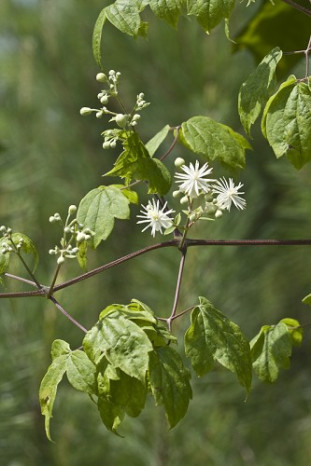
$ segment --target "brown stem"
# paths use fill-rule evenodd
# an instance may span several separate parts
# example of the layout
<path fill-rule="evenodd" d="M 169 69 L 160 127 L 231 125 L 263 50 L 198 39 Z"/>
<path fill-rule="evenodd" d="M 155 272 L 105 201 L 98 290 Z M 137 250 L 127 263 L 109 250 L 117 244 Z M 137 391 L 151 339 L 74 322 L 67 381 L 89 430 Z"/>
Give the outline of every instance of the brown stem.
<path fill-rule="evenodd" d="M 182 251 L 182 254 L 180 262 L 177 280 L 175 292 L 174 301 L 172 311 L 170 316 L 167 320 L 168 327 L 171 332 L 171 330 L 172 322 L 176 316 L 177 308 L 179 297 L 184 266 L 185 262 L 187 249 L 185 247 Z"/>
<path fill-rule="evenodd" d="M 302 6 L 298 4 L 292 0 L 282 0 L 283 2 L 288 4 L 299 11 L 309 16 L 311 16 L 311 10 Z"/>
<path fill-rule="evenodd" d="M 53 295 L 49 297 L 49 298 L 60 312 L 76 326 L 80 329 L 85 333 L 87 333 L 87 329 L 69 314 L 60 304 L 55 298 Z"/>

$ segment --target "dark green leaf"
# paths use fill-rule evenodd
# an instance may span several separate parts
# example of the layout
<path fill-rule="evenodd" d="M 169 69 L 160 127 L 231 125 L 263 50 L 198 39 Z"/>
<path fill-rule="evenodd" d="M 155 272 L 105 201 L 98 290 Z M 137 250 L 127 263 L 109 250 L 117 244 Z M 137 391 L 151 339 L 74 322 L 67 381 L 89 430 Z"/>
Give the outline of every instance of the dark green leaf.
<path fill-rule="evenodd" d="M 151 390 L 157 405 L 163 405 L 166 413 L 166 415 L 171 429 L 183 418 L 187 411 L 189 402 L 192 397 L 192 392 L 189 380 L 190 376 L 179 355 L 174 349 L 169 346 L 165 346 L 156 349 L 150 356 L 149 378 Z"/>
<path fill-rule="evenodd" d="M 311 92 L 307 83 L 301 82 L 297 82 L 295 76 L 290 76 L 287 81 L 283 83 L 278 90 L 268 101 L 265 108 L 262 120 L 262 132 L 272 147 L 277 158 L 286 155 L 290 162 L 298 169 L 311 160 L 311 139 L 310 135 L 311 117 Z"/>
<path fill-rule="evenodd" d="M 141 25 L 141 21 L 139 13 L 140 12 L 136 2 L 135 1 L 121 0 L 116 0 L 113 4 L 108 6 L 105 10 L 107 19 L 118 29 L 122 32 L 127 34 L 131 36 L 137 36 L 139 33 Z"/>
<path fill-rule="evenodd" d="M 125 372 L 120 371 L 119 376 L 119 380 L 111 380 L 110 385 L 110 391 L 109 393 L 111 401 L 124 409 L 125 413 L 132 417 L 136 417 L 140 414 L 143 409 L 145 405 L 146 397 L 147 393 L 146 382 L 143 383 L 135 378 L 131 377 L 124 373 Z"/>
<path fill-rule="evenodd" d="M 97 394 L 96 383 L 96 367 L 90 360 L 87 356 L 84 351 L 79 350 L 75 350 L 68 356 L 67 363 L 67 376 L 68 380 L 72 386 L 76 389 L 84 392 L 90 394 Z"/>
<path fill-rule="evenodd" d="M 167 136 L 170 130 L 170 126 L 166 125 L 150 140 L 147 142 L 145 146 L 151 157 L 153 156 L 159 147 L 165 139 Z"/>
<path fill-rule="evenodd" d="M 128 375 L 144 382 L 149 362 L 149 352 L 152 351 L 152 345 L 144 331 L 132 321 L 124 317 L 121 313 L 113 313 L 105 315 L 86 335 L 83 342 L 84 349 L 91 361 L 98 365 L 103 357 L 115 368 L 119 368 Z"/>
<path fill-rule="evenodd" d="M 62 379 L 65 372 L 66 372 L 67 360 L 68 355 L 62 355 L 54 359 L 52 363 L 49 367 L 41 383 L 39 391 L 39 396 L 41 409 L 41 413 L 45 416 L 45 428 L 46 434 L 49 440 L 51 440 L 50 429 L 50 422 L 52 415 L 53 407 L 57 391 L 58 385 Z"/>
<path fill-rule="evenodd" d="M 149 182 L 149 186 L 148 193 L 157 193 L 163 195 L 169 191 L 171 184 L 171 180 L 170 173 L 162 162 L 157 159 L 151 158 L 146 148 L 136 133 L 129 133 L 128 138 L 123 142 L 124 150 L 117 160 L 113 169 L 106 173 L 107 176 L 119 176 L 126 179 L 129 183 L 132 179 L 139 180 L 144 180 Z"/>
<path fill-rule="evenodd" d="M 129 200 L 118 187 L 112 185 L 110 186 L 101 186 L 90 191 L 81 201 L 78 208 L 77 217 L 78 222 L 91 229 L 96 234 L 92 237 L 91 244 L 95 249 L 103 239 L 104 241 L 110 234 L 114 226 L 114 219 L 128 219 L 130 214 L 129 207 Z"/>
<path fill-rule="evenodd" d="M 288 369 L 290 365 L 290 358 L 292 350 L 292 344 L 291 337 L 286 324 L 281 322 L 274 326 L 264 326 L 259 333 L 250 343 L 254 370 L 260 380 L 272 383 L 277 379 L 281 368 Z"/>
<path fill-rule="evenodd" d="M 216 26 L 225 18 L 228 19 L 235 4 L 235 0 L 187 0 L 187 10 L 188 14 L 196 16 L 199 23 L 204 29 L 208 33 Z"/>
<path fill-rule="evenodd" d="M 278 63 L 282 56 L 282 51 L 277 47 L 266 55 L 257 68 L 242 85 L 239 93 L 238 104 L 240 118 L 243 126 L 247 134 L 250 135 L 251 126 L 255 123 L 268 99 L 271 95 L 276 85 L 275 78 L 275 71 Z"/>
<path fill-rule="evenodd" d="M 252 364 L 249 345 L 240 328 L 215 308 L 206 298 L 200 297 L 200 304 L 193 311 L 191 317 L 191 325 L 185 335 L 185 347 L 186 355 L 191 358 L 192 364 L 198 376 L 202 376 L 213 368 L 214 361 L 217 361 L 236 375 L 241 385 L 249 392 L 250 391 L 252 376 Z"/>
<path fill-rule="evenodd" d="M 12 240 L 15 245 L 16 246 L 20 241 L 22 245 L 19 251 L 26 254 L 30 254 L 33 258 L 33 262 L 32 271 L 34 272 L 38 264 L 39 260 L 39 256 L 36 247 L 32 241 L 29 237 L 21 233 L 13 233 L 11 237 Z"/>
<path fill-rule="evenodd" d="M 113 432 L 118 435 L 117 430 L 123 419 L 125 414 L 125 409 L 112 402 L 109 396 L 103 395 L 98 398 L 98 409 L 102 420 L 107 429 Z"/>
<path fill-rule="evenodd" d="M 180 135 L 181 142 L 193 152 L 202 154 L 208 160 L 212 161 L 217 160 L 231 167 L 236 168 L 238 167 L 243 168 L 245 165 L 245 149 L 251 148 L 247 140 L 227 126 L 216 122 L 209 117 L 201 116 L 197 116 L 191 118 L 182 124 Z"/>

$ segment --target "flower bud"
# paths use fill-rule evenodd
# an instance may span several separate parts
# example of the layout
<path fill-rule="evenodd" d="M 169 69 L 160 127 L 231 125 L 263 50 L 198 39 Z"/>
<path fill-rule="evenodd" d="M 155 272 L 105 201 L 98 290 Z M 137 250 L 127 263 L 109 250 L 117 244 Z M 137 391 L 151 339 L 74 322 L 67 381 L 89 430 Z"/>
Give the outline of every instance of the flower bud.
<path fill-rule="evenodd" d="M 223 214 L 222 210 L 218 209 L 215 213 L 215 218 L 220 218 Z"/>
<path fill-rule="evenodd" d="M 75 205 L 70 205 L 68 209 L 68 213 L 71 215 L 75 213 L 77 210 L 77 206 Z"/>
<path fill-rule="evenodd" d="M 172 194 L 173 198 L 176 198 L 180 196 L 181 195 L 181 191 L 177 190 L 175 192 L 174 190 Z"/>
<path fill-rule="evenodd" d="M 128 115 L 126 114 L 117 114 L 115 118 L 116 123 L 122 128 L 124 128 L 126 125 L 128 121 Z"/>
<path fill-rule="evenodd" d="M 109 100 L 109 98 L 107 94 L 103 95 L 100 99 L 101 104 L 107 104 Z"/>
<path fill-rule="evenodd" d="M 179 157 L 177 157 L 174 162 L 175 167 L 179 168 L 184 165 L 185 165 L 185 160 L 183 158 Z"/>
<path fill-rule="evenodd" d="M 65 262 L 65 258 L 61 255 L 57 260 L 57 264 L 60 265 L 64 263 Z"/>
<path fill-rule="evenodd" d="M 106 82 L 107 80 L 107 76 L 102 72 L 98 73 L 97 72 L 96 79 L 97 81 L 102 82 Z"/>
<path fill-rule="evenodd" d="M 185 196 L 180 199 L 180 204 L 188 204 L 189 201 L 188 196 Z"/>
<path fill-rule="evenodd" d="M 92 113 L 92 109 L 88 107 L 82 107 L 80 110 L 80 115 L 85 116 L 83 115 L 88 115 Z"/>
<path fill-rule="evenodd" d="M 101 111 L 97 111 L 96 114 L 96 118 L 101 118 L 103 116 L 103 112 Z"/>

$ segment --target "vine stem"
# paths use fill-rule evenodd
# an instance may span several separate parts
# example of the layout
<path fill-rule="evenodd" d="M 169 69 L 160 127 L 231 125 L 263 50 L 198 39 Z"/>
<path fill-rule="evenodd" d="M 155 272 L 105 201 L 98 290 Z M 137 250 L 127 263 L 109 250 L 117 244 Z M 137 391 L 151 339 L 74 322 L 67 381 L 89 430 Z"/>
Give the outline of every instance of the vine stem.
<path fill-rule="evenodd" d="M 297 3 L 292 0 L 282 0 L 283 2 L 288 4 L 299 11 L 309 16 L 311 16 L 311 10 Z"/>
<path fill-rule="evenodd" d="M 186 239 L 184 245 L 185 247 L 198 246 L 311 246 L 311 239 L 285 240 L 262 239 L 260 240 L 255 239 L 235 240 L 215 240 L 193 239 Z M 60 284 L 54 287 L 53 292 L 60 290 L 87 279 L 108 269 L 130 260 L 153 250 L 169 247 L 180 247 L 180 236 L 172 240 L 148 246 L 117 259 L 67 281 Z M 40 289 L 33 291 L 0 293 L 0 298 L 12 298 L 42 296 L 46 297 L 48 287 L 40 285 Z M 13 276 L 6 273 L 5 276 L 23 281 L 26 280 L 21 277 Z"/>
<path fill-rule="evenodd" d="M 163 161 L 166 157 L 167 158 L 170 153 L 171 153 L 175 146 L 178 140 L 179 136 L 179 132 L 180 126 L 179 126 L 172 128 L 177 131 L 174 139 L 171 145 L 165 154 L 162 155 L 159 160 Z"/>
<path fill-rule="evenodd" d="M 58 310 L 68 319 L 77 327 L 83 331 L 85 333 L 87 333 L 88 330 L 81 324 L 68 313 L 60 304 L 55 298 L 52 294 L 48 299 L 53 302 L 53 303 Z"/>
<path fill-rule="evenodd" d="M 187 248 L 183 248 L 181 252 L 182 254 L 180 261 L 178 274 L 176 286 L 175 291 L 174 301 L 172 311 L 170 316 L 167 320 L 168 327 L 171 332 L 172 322 L 176 316 L 178 302 L 179 298 L 182 279 L 185 262 L 186 256 Z"/>
<path fill-rule="evenodd" d="M 47 295 L 48 300 L 51 296 L 53 292 L 54 288 L 54 286 L 56 282 L 61 266 L 61 264 L 58 264 L 52 280 L 52 282 L 50 286 Z"/>
<path fill-rule="evenodd" d="M 304 50 L 306 64 L 305 67 L 305 77 L 306 79 L 309 75 L 309 53 L 311 49 L 311 35 L 309 39 L 308 45 L 305 51 Z"/>

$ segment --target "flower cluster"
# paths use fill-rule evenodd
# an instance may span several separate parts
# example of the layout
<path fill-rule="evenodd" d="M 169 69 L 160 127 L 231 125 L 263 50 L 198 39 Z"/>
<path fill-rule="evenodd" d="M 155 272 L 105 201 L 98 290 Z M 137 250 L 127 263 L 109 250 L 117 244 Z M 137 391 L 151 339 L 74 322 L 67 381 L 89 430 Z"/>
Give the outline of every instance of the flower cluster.
<path fill-rule="evenodd" d="M 246 206 L 246 200 L 241 196 L 245 193 L 241 191 L 242 183 L 235 184 L 231 177 L 228 181 L 224 178 L 218 179 L 213 179 L 209 177 L 213 169 L 205 162 L 201 167 L 198 161 L 193 164 L 186 165 L 183 159 L 177 158 L 174 165 L 181 169 L 181 173 L 175 173 L 176 182 L 179 186 L 178 190 L 173 192 L 173 197 L 182 196 L 180 200 L 181 205 L 187 205 L 186 209 L 182 211 L 187 216 L 187 229 L 200 219 L 210 220 L 221 216 L 225 210 L 230 211 L 233 204 L 238 210 L 243 210 Z M 180 221 L 180 215 L 174 219 L 169 215 L 175 211 L 167 209 L 167 203 L 160 207 L 160 203 L 154 200 L 148 202 L 147 206 L 142 206 L 141 215 L 136 216 L 141 219 L 137 223 L 145 223 L 146 225 L 142 232 L 151 227 L 151 233 L 153 237 L 157 231 L 168 230 L 173 226 L 177 227 Z"/>
<path fill-rule="evenodd" d="M 63 235 L 60 241 L 60 246 L 56 245 L 54 248 L 49 250 L 49 255 L 55 255 L 59 256 L 57 260 L 57 264 L 60 265 L 65 262 L 65 258 L 76 258 L 79 252 L 79 245 L 84 242 L 90 239 L 95 234 L 88 228 L 83 228 L 83 225 L 79 224 L 76 218 L 70 220 L 71 216 L 76 213 L 77 209 L 76 205 L 71 205 L 68 210 L 68 214 L 63 228 Z M 59 213 L 55 213 L 54 215 L 49 217 L 49 222 L 52 223 L 59 222 L 63 223 L 61 217 Z"/>
<path fill-rule="evenodd" d="M 122 112 L 124 113 L 119 113 L 109 110 L 106 106 L 109 102 L 110 97 L 118 97 L 119 92 L 118 88 L 118 84 L 121 73 L 110 70 L 107 77 L 105 73 L 98 73 L 96 76 L 97 82 L 106 83 L 107 88 L 100 91 L 97 96 L 100 102 L 103 106 L 99 108 L 82 107 L 80 110 L 80 115 L 88 115 L 94 112 L 97 118 L 100 118 L 104 115 L 111 115 L 109 122 L 115 122 L 117 126 L 117 129 L 104 131 L 102 135 L 104 138 L 103 147 L 104 149 L 115 148 L 118 140 L 122 139 L 122 130 L 126 129 L 130 129 L 136 126 L 141 116 L 139 112 L 150 104 L 144 100 L 144 94 L 142 93 L 138 94 L 136 98 L 136 102 L 130 113 Z"/>

